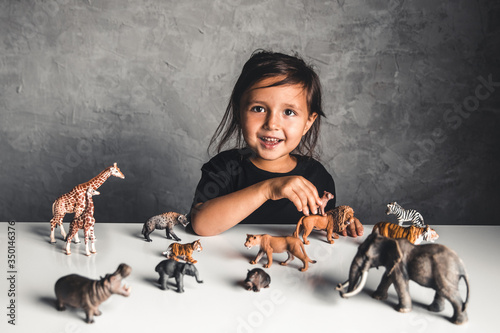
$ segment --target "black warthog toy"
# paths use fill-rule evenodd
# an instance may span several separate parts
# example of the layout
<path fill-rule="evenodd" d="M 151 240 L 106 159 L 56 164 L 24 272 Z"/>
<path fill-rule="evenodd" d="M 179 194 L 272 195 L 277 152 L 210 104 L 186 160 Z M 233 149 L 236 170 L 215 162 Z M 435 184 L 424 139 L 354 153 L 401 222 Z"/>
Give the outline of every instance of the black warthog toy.
<path fill-rule="evenodd" d="M 271 281 L 271 279 L 269 275 L 263 270 L 259 268 L 256 268 L 248 271 L 246 280 L 244 282 L 245 288 L 248 290 L 253 290 L 254 292 L 258 292 L 262 288 L 268 288 Z"/>

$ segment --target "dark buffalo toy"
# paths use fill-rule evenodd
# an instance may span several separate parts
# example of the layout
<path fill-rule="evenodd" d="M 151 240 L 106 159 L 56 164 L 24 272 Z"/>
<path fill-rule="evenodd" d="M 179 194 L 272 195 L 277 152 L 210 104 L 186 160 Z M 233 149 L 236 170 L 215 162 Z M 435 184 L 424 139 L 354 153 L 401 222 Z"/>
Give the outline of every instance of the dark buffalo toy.
<path fill-rule="evenodd" d="M 250 270 L 248 272 L 247 277 L 245 281 L 244 282 L 245 288 L 248 290 L 253 290 L 254 292 L 258 292 L 262 288 L 268 288 L 271 281 L 271 279 L 269 275 L 263 270 L 259 268 L 254 268 L 256 269 Z"/>
<path fill-rule="evenodd" d="M 106 300 L 113 294 L 119 294 L 123 296 L 129 296 L 131 288 L 121 284 L 123 278 L 129 276 L 131 272 L 131 267 L 125 264 L 120 264 L 115 272 L 107 275 L 99 280 L 94 280 L 75 274 L 68 275 L 60 278 L 55 285 L 55 292 L 57 300 L 57 309 L 61 311 L 65 310 L 65 305 L 84 309 L 86 316 L 86 323 L 94 323 L 93 317 L 101 315 L 101 311 L 98 308 L 100 304 Z"/>
<path fill-rule="evenodd" d="M 177 287 L 177 291 L 180 293 L 184 292 L 183 281 L 184 275 L 194 276 L 198 283 L 203 283 L 203 281 L 199 279 L 198 271 L 194 264 L 190 263 L 186 263 L 177 261 L 173 259 L 167 259 L 162 261 L 156 266 L 155 271 L 159 273 L 159 278 L 158 283 L 160 284 L 160 288 L 163 290 L 169 289 L 167 283 L 168 278 L 174 277 L 176 281 Z"/>

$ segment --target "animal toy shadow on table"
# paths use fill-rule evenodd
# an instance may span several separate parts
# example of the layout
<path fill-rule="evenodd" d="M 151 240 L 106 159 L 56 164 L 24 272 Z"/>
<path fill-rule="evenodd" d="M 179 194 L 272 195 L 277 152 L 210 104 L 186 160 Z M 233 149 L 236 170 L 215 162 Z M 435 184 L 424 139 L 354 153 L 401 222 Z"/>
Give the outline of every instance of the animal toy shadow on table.
<path fill-rule="evenodd" d="M 318 230 L 325 230 L 327 233 L 327 239 L 328 243 L 333 244 L 334 242 L 333 238 L 338 239 L 339 237 L 337 233 L 341 232 L 351 223 L 355 223 L 356 218 L 354 216 L 354 212 L 352 208 L 348 206 L 339 206 L 326 212 L 326 216 L 318 215 L 303 216 L 298 222 L 293 236 L 299 238 L 301 232 L 303 231 L 303 243 L 307 245 L 310 243 L 307 238 L 309 236 L 313 229 Z"/>
<path fill-rule="evenodd" d="M 425 227 L 424 220 L 422 216 L 418 211 L 409 209 L 407 210 L 403 209 L 397 202 L 392 202 L 387 204 L 387 208 L 386 213 L 387 215 L 394 214 L 396 217 L 400 226 L 402 226 L 404 222 L 411 222 L 411 225 L 418 227 Z"/>
<path fill-rule="evenodd" d="M 267 234 L 255 235 L 248 234 L 244 246 L 250 249 L 254 246 L 259 245 L 260 247 L 259 251 L 254 260 L 250 261 L 251 264 L 256 264 L 261 259 L 264 254 L 266 254 L 269 262 L 263 266 L 266 268 L 271 267 L 273 261 L 272 256 L 273 253 L 281 253 L 286 252 L 288 253 L 288 257 L 286 261 L 279 263 L 285 267 L 295 256 L 301 260 L 304 266 L 298 270 L 303 272 L 307 270 L 309 263 L 316 263 L 316 261 L 309 258 L 306 253 L 303 245 L 299 238 L 291 236 L 271 236 Z"/>
<path fill-rule="evenodd" d="M 203 249 L 200 240 L 193 241 L 195 242 L 185 244 L 173 243 L 168 247 L 167 251 L 161 253 L 169 259 L 172 259 L 176 261 L 180 259 L 184 260 L 191 263 L 197 263 L 197 260 L 193 259 L 192 256 L 193 252 L 196 251 L 201 252 Z"/>
<path fill-rule="evenodd" d="M 100 316 L 101 312 L 98 307 L 103 302 L 109 298 L 113 294 L 119 294 L 126 297 L 130 295 L 131 288 L 121 284 L 123 279 L 131 274 L 131 267 L 125 264 L 120 264 L 115 272 L 107 275 L 99 280 L 94 280 L 75 274 L 68 275 L 60 278 L 55 285 L 55 292 L 57 300 L 57 309 L 61 311 L 65 310 L 67 305 L 77 308 L 82 308 L 86 314 L 86 323 L 94 323 L 93 316 Z"/>
<path fill-rule="evenodd" d="M 444 310 L 444 301 L 448 300 L 452 305 L 454 311 L 451 321 L 456 324 L 462 324 L 468 321 L 466 310 L 469 297 L 469 282 L 464 264 L 455 252 L 440 244 L 413 245 L 407 239 L 391 239 L 380 235 L 376 229 L 359 247 L 351 264 L 348 281 L 337 286 L 341 296 L 345 298 L 354 296 L 362 290 L 366 282 L 369 268 L 384 266 L 386 270 L 378 287 L 371 297 L 379 300 L 386 299 L 388 295 L 388 289 L 393 283 L 398 296 L 399 302 L 396 309 L 401 312 L 409 312 L 412 308 L 412 302 L 409 290 L 409 280 L 413 280 L 421 286 L 432 288 L 436 291 L 433 302 L 427 307 L 431 311 L 438 312 Z M 467 290 L 465 303 L 463 302 L 459 292 L 459 281 L 464 278 Z"/>
<path fill-rule="evenodd" d="M 379 222 L 373 226 L 372 232 L 378 231 L 381 235 L 386 237 L 395 239 L 400 238 L 405 238 L 413 244 L 417 245 L 425 241 L 433 242 L 439 238 L 437 232 L 428 225 L 424 227 L 417 227 L 413 225 L 407 227 L 403 227 L 393 223 L 389 222 Z"/>
<path fill-rule="evenodd" d="M 167 259 L 162 261 L 156 266 L 155 271 L 159 273 L 159 278 L 158 282 L 162 290 L 170 289 L 167 283 L 168 278 L 174 277 L 176 281 L 177 286 L 177 290 L 180 294 L 184 292 L 184 286 L 183 279 L 184 275 L 194 276 L 198 283 L 203 283 L 203 281 L 199 279 L 199 274 L 197 269 L 194 264 L 190 263 L 182 263 L 172 259 Z"/>
<path fill-rule="evenodd" d="M 166 236 L 168 239 L 172 239 L 172 236 L 177 242 L 182 240 L 174 233 L 173 229 L 175 225 L 180 224 L 185 227 L 190 223 L 185 215 L 174 212 L 167 212 L 162 214 L 154 216 L 147 220 L 144 224 L 142 231 L 142 233 L 147 241 L 150 242 L 152 241 L 149 235 L 156 229 L 158 230 L 162 230 L 166 229 Z"/>
<path fill-rule="evenodd" d="M 92 186 L 94 190 L 97 190 L 111 175 L 122 179 L 126 178 L 117 166 L 116 162 L 113 165 L 107 168 L 97 175 L 97 176 L 86 182 L 76 186 L 69 192 L 64 194 L 55 200 L 52 206 L 53 217 L 50 222 L 51 226 L 50 243 L 54 243 L 56 242 L 54 234 L 55 229 L 58 225 L 61 230 L 61 234 L 64 239 L 66 239 L 66 233 L 63 226 L 63 219 L 66 214 L 71 213 L 75 213 L 74 217 L 79 217 L 85 209 L 85 194 L 89 186 Z M 79 239 L 77 235 L 75 239 Z"/>
<path fill-rule="evenodd" d="M 270 284 L 271 280 L 270 276 L 263 270 L 259 268 L 254 268 L 256 269 L 248 270 L 247 276 L 244 282 L 245 288 L 248 290 L 252 290 L 255 292 L 259 292 L 261 288 L 268 288 Z"/>
<path fill-rule="evenodd" d="M 71 241 L 75 236 L 75 242 L 80 242 L 77 238 L 78 232 L 82 228 L 84 231 L 85 247 L 86 255 L 89 256 L 93 253 L 96 253 L 95 245 L 94 224 L 95 226 L 94 209 L 94 205 L 92 196 L 101 194 L 90 186 L 89 186 L 86 192 L 86 207 L 83 213 L 79 216 L 74 218 L 70 225 L 69 232 L 66 239 L 66 254 L 71 256 L 70 244 L 71 246 Z M 89 237 L 91 241 L 91 249 L 89 252 Z"/>

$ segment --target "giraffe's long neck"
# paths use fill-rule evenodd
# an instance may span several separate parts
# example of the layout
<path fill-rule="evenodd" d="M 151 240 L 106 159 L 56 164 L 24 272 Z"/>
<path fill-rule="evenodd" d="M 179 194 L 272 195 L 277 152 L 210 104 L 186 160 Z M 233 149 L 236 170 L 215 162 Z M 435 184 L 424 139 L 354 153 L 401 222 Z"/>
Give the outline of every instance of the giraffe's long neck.
<path fill-rule="evenodd" d="M 104 170 L 98 175 L 86 183 L 87 185 L 91 185 L 94 189 L 97 189 L 110 177 L 111 173 L 110 169 L 108 168 Z"/>
<path fill-rule="evenodd" d="M 94 206 L 92 197 L 89 197 L 87 203 L 87 213 L 88 215 L 92 215 L 93 217 L 94 211 Z"/>

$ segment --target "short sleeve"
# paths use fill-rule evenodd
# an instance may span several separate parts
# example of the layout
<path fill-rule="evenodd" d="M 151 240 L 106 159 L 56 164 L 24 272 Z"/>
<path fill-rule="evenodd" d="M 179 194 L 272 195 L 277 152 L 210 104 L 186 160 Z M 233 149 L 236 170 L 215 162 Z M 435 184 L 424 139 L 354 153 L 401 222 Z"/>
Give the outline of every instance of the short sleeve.
<path fill-rule="evenodd" d="M 231 151 L 219 154 L 203 165 L 201 169 L 201 178 L 196 188 L 194 197 L 192 207 L 199 203 L 205 202 L 214 198 L 222 196 L 235 191 L 235 178 L 241 172 L 241 167 L 236 157 Z"/>

